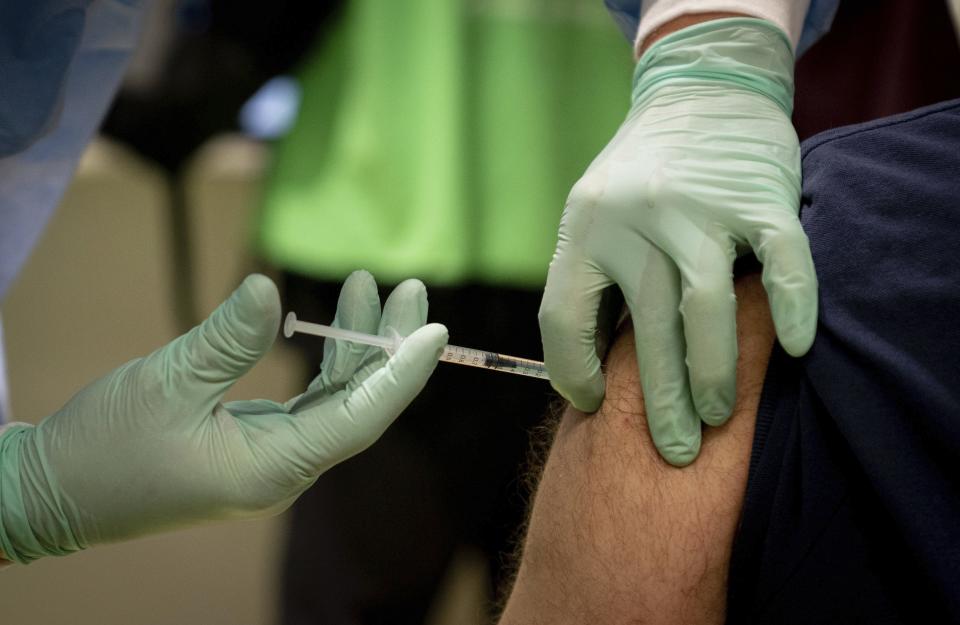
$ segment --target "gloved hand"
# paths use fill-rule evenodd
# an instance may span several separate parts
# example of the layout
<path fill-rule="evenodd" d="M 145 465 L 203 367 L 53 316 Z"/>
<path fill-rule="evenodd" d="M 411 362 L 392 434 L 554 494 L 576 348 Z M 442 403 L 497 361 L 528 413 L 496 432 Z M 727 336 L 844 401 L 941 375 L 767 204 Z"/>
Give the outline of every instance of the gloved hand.
<path fill-rule="evenodd" d="M 129 362 L 79 392 L 62 409 L 35 426 L 16 426 L 0 435 L 0 547 L 10 559 L 20 562 L 207 520 L 256 517 L 277 513 L 289 506 L 322 472 L 371 445 L 424 386 L 448 337 L 445 327 L 435 324 L 424 326 L 428 310 L 423 284 L 412 279 L 397 286 L 385 304 L 382 319 L 375 281 L 367 272 L 356 272 L 347 279 L 341 291 L 335 325 L 367 333 L 385 332 L 388 326 L 408 337 L 390 359 L 382 350 L 344 342 L 326 342 L 322 372 L 302 395 L 284 404 L 263 400 L 220 403 L 225 392 L 269 350 L 279 327 L 280 305 L 276 287 L 266 276 L 252 275 L 204 323 L 149 356 Z"/>
<path fill-rule="evenodd" d="M 561 222 L 557 249 L 551 264 L 540 313 L 545 362 L 555 388 L 577 408 L 589 412 L 597 410 L 604 395 L 604 383 L 594 345 L 597 308 L 602 290 L 615 282 L 621 288 L 633 319 L 641 379 L 651 436 L 662 456 L 673 465 L 687 465 L 699 454 L 701 421 L 713 426 L 729 418 L 734 404 L 737 351 L 732 265 L 738 254 L 752 249 L 763 264 L 763 278 L 779 340 L 788 353 L 799 357 L 809 349 L 816 331 L 817 283 L 808 244 L 797 217 L 800 197 L 799 143 L 791 123 L 793 55 L 787 37 L 769 22 L 747 17 L 704 22 L 669 35 L 652 45 L 636 66 L 631 110 L 621 128 L 572 189 Z"/>

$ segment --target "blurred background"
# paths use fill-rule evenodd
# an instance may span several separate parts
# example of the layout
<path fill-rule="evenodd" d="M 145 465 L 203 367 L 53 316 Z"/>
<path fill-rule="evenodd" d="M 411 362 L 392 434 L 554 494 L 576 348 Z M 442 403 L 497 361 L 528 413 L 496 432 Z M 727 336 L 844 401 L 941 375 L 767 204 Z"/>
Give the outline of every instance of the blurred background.
<path fill-rule="evenodd" d="M 619 124 L 628 102 L 632 51 L 598 0 L 385 0 L 293 1 L 157 0 L 152 6 L 140 47 L 98 138 L 87 149 L 71 187 L 2 307 L 13 417 L 33 423 L 56 410 L 78 389 L 124 362 L 150 352 L 202 320 L 251 270 L 267 273 L 280 285 L 285 308 L 323 324 L 331 321 L 340 282 L 352 269 L 369 269 L 386 292 L 403 278 L 417 277 L 427 282 L 433 320 L 446 323 L 457 343 L 541 359 L 536 312 L 566 192 Z M 543 381 L 440 368 L 421 397 L 374 448 L 327 473 L 293 509 L 274 519 L 209 526 L 45 560 L 4 571 L 0 592 L 5 624 L 112 624 L 484 623 L 505 578 L 525 506 L 520 476 L 529 437 L 553 397 Z M 322 342 L 278 340 L 271 352 L 226 397 L 286 399 L 300 392 L 319 368 Z"/>
<path fill-rule="evenodd" d="M 454 343 L 540 359 L 536 312 L 566 192 L 620 124 L 629 99 L 631 50 L 598 0 L 346 0 L 333 1 L 156 0 L 124 85 L 37 249 L 2 307 L 13 418 L 36 423 L 97 376 L 164 344 L 202 319 L 251 271 L 264 271 L 280 284 L 285 309 L 322 324 L 331 321 L 340 282 L 353 269 L 370 269 L 386 292 L 405 277 L 427 282 L 433 320 L 447 324 Z M 373 448 L 326 473 L 285 515 L 260 521 L 219 524 L 41 561 L 3 571 L 0 589 L 4 623 L 56 625 L 115 624 L 478 624 L 486 622 L 510 570 L 526 502 L 520 477 L 530 438 L 553 397 L 542 381 L 441 366 L 419 398 Z M 830 127 L 870 119 L 960 95 L 959 52 L 943 1 L 845 0 L 830 33 L 798 63 L 795 120 L 801 138 Z M 229 398 L 287 399 L 301 391 L 320 366 L 321 341 L 281 341 L 230 393 Z"/>

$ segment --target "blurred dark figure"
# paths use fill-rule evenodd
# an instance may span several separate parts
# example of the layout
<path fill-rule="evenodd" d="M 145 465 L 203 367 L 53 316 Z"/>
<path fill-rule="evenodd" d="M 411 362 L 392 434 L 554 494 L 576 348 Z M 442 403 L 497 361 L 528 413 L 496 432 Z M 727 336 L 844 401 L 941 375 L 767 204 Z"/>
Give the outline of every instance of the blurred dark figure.
<path fill-rule="evenodd" d="M 170 4 L 172 26 L 167 45 L 156 60 L 161 66 L 151 70 L 152 76 L 147 85 L 125 86 L 118 95 L 103 125 L 103 133 L 128 145 L 169 172 L 176 173 L 199 146 L 218 133 L 239 130 L 238 113 L 245 102 L 269 79 L 290 71 L 335 19 L 345 0 L 310 1 L 306 0 L 179 0 Z"/>
<path fill-rule="evenodd" d="M 291 70 L 332 23 L 346 0 L 315 2 L 307 0 L 173 0 L 157 3 L 150 15 L 144 44 L 159 39 L 161 45 L 147 48 L 152 55 L 145 60 L 147 79 L 125 82 L 101 128 L 102 133 L 126 145 L 159 166 L 167 176 L 170 193 L 170 248 L 177 280 L 171 286 L 170 297 L 179 329 L 184 332 L 200 321 L 192 275 L 191 247 L 187 216 L 189 208 L 182 173 L 192 154 L 213 135 L 239 130 L 239 113 L 244 104 L 270 79 Z"/>

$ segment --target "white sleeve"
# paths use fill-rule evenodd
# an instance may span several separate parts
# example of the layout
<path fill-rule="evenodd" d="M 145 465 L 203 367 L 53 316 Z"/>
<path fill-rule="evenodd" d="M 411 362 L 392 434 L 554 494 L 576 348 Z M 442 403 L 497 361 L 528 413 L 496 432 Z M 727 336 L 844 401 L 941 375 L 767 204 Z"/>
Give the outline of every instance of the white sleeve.
<path fill-rule="evenodd" d="M 645 39 L 656 29 L 683 14 L 711 12 L 730 12 L 741 13 L 767 20 L 775 24 L 787 34 L 795 51 L 803 29 L 804 22 L 811 0 L 642 0 L 641 17 L 634 45 L 637 52 Z"/>

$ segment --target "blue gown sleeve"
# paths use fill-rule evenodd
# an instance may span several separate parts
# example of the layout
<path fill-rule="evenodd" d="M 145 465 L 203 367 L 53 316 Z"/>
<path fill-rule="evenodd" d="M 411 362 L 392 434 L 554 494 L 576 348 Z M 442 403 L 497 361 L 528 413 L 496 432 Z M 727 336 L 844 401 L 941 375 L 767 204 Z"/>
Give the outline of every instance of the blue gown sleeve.
<path fill-rule="evenodd" d="M 796 57 L 800 58 L 803 53 L 829 31 L 838 8 L 840 0 L 812 0 L 805 18 L 800 40 L 797 47 Z"/>
<path fill-rule="evenodd" d="M 98 127 L 118 87 L 139 36 L 142 17 L 151 0 L 0 0 L 0 73 L 5 83 L 0 96 L 0 303 L 19 272 L 63 194 L 85 148 Z M 3 359 L 2 335 L 0 331 L 0 425 L 9 418 Z"/>
<path fill-rule="evenodd" d="M 0 106 L 0 302 L 28 256 L 65 189 L 86 146 L 97 129 L 115 93 L 138 38 L 142 15 L 150 0 L 3 0 L 0 7 L 0 76 L 16 79 L 15 89 L 4 89 Z"/>
<path fill-rule="evenodd" d="M 639 22 L 641 10 L 641 0 L 603 0 L 606 6 L 615 22 L 625 36 L 630 42 L 634 41 L 639 26 Z"/>

